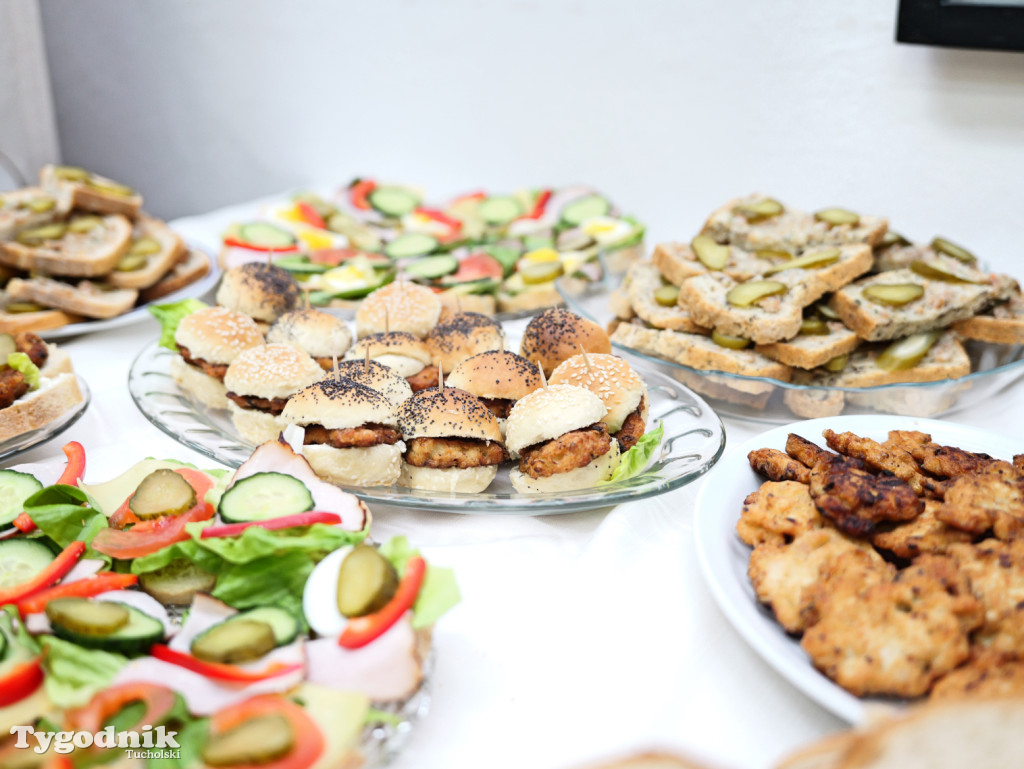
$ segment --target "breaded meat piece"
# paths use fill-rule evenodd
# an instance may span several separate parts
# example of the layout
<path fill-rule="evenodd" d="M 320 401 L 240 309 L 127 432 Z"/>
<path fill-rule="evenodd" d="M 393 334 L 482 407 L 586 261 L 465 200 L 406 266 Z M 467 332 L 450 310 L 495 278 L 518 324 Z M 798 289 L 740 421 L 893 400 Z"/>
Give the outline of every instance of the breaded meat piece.
<path fill-rule="evenodd" d="M 812 502 L 807 485 L 794 481 L 773 482 L 769 481 L 746 497 L 740 518 L 737 524 L 737 532 L 743 542 L 751 546 L 766 544 L 786 544 L 801 534 L 823 526 L 823 520 Z"/>
<path fill-rule="evenodd" d="M 860 437 L 851 432 L 837 433 L 828 428 L 823 434 L 829 447 L 842 454 L 862 460 L 870 467 L 882 471 L 886 471 L 906 482 L 918 496 L 925 495 L 933 481 L 921 473 L 916 461 L 906 450 L 895 447 L 887 447 L 880 443 L 869 438 Z"/>
<path fill-rule="evenodd" d="M 748 455 L 748 460 L 753 470 L 771 481 L 794 481 L 805 484 L 809 482 L 809 468 L 805 465 L 779 450 L 768 448 L 764 448 L 751 451 Z"/>
<path fill-rule="evenodd" d="M 913 449 L 932 443 L 932 438 L 930 434 L 924 433 L 919 431 L 903 430 L 893 430 L 888 432 L 888 439 L 882 444 L 887 448 L 897 448 L 913 455 Z"/>
<path fill-rule="evenodd" d="M 990 464 L 997 461 L 987 454 L 973 453 L 956 447 L 944 446 L 931 441 L 909 449 L 910 453 L 923 469 L 929 473 L 946 478 L 953 478 L 968 473 L 976 472 L 984 469 Z"/>
<path fill-rule="evenodd" d="M 823 449 L 814 443 L 795 434 L 790 433 L 788 437 L 785 449 L 787 454 L 810 468 L 824 461 L 835 459 L 837 455 Z"/>
<path fill-rule="evenodd" d="M 1014 456 L 1012 461 L 1013 465 L 1019 473 L 1024 473 L 1024 453 Z"/>
<path fill-rule="evenodd" d="M 924 503 L 907 483 L 896 477 L 885 473 L 876 476 L 865 469 L 862 460 L 838 457 L 830 461 L 823 461 L 813 467 L 810 476 L 810 492 L 819 512 L 845 533 L 857 537 L 871 537 L 880 521 L 905 521 L 915 519 L 924 509 Z"/>
<path fill-rule="evenodd" d="M 934 583 L 938 583 L 942 588 L 954 601 L 953 611 L 958 617 L 964 630 L 969 632 L 980 627 L 985 622 L 985 607 L 974 595 L 969 579 L 960 569 L 956 561 L 949 556 L 930 554 L 925 554 L 915 559 L 912 564 L 901 570 L 896 577 L 897 581 L 915 585 L 923 585 L 925 590 L 932 589 Z"/>
<path fill-rule="evenodd" d="M 934 686 L 930 695 L 931 700 L 941 700 L 962 699 L 970 697 L 987 697 L 1020 696 L 1024 695 L 1024 661 L 1007 661 L 985 658 L 956 669 L 942 677 Z"/>
<path fill-rule="evenodd" d="M 865 547 L 861 549 L 852 549 L 839 555 L 825 564 L 819 575 L 820 579 L 818 583 L 810 588 L 806 594 L 802 615 L 806 628 L 816 624 L 820 617 L 820 609 L 829 599 L 833 591 L 856 587 L 861 592 L 871 585 L 891 582 L 896 577 L 896 568 L 879 557 L 876 551 Z"/>
<path fill-rule="evenodd" d="M 997 539 L 1007 541 L 1024 535 L 1024 479 L 1010 463 L 994 461 L 981 470 L 958 476 L 951 481 L 945 495 L 943 504 L 936 508 L 936 516 L 939 520 L 952 526 L 976 534 L 982 534 L 991 529 Z"/>
<path fill-rule="evenodd" d="M 975 545 L 959 544 L 951 545 L 947 552 L 970 582 L 972 593 L 982 603 L 985 612 L 984 622 L 974 635 L 974 642 L 982 648 L 1005 655 L 1019 654 L 1024 660 L 1024 539 L 1009 543 L 989 539 Z"/>
<path fill-rule="evenodd" d="M 422 437 L 410 439 L 404 460 L 413 466 L 442 469 L 455 468 L 463 469 L 500 464 L 507 456 L 503 447 L 495 442 L 466 438 L 447 438 Z"/>
<path fill-rule="evenodd" d="M 771 607 L 779 623 L 790 633 L 800 633 L 805 627 L 805 614 L 811 598 L 810 591 L 817 583 L 832 561 L 845 553 L 860 549 L 884 565 L 880 556 L 869 546 L 849 539 L 833 529 L 816 529 L 799 535 L 791 544 L 761 544 L 751 554 L 748 569 L 748 575 L 760 601 Z"/>
<path fill-rule="evenodd" d="M 596 423 L 585 428 L 566 433 L 554 439 L 521 450 L 519 466 L 520 471 L 534 478 L 546 477 L 584 467 L 610 450 L 611 446 L 606 426 L 602 423 Z"/>
<path fill-rule="evenodd" d="M 878 548 L 889 551 L 901 558 L 912 559 L 921 554 L 944 554 L 950 545 L 957 543 L 970 543 L 973 538 L 971 534 L 943 523 L 936 518 L 935 513 L 939 503 L 933 500 L 925 500 L 925 510 L 916 518 L 909 522 L 896 525 L 888 524 L 880 525 L 872 538 L 872 543 Z"/>

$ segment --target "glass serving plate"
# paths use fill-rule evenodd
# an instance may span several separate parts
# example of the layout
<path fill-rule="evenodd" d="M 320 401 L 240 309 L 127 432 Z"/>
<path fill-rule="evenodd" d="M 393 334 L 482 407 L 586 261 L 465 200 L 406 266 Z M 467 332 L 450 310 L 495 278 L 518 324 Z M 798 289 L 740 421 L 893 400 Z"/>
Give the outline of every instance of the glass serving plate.
<path fill-rule="evenodd" d="M 968 341 L 963 344 L 971 360 L 972 373 L 960 378 L 921 383 L 892 384 L 861 388 L 806 386 L 768 378 L 696 369 L 612 342 L 616 349 L 647 361 L 660 371 L 704 396 L 720 414 L 748 421 L 781 425 L 793 421 L 794 416 L 806 418 L 834 416 L 842 414 L 891 414 L 921 417 L 934 417 L 964 409 L 988 400 L 1024 375 L 1024 345 L 997 345 Z M 606 282 L 583 287 L 559 280 L 556 285 L 568 308 L 607 329 L 616 318 L 610 307 L 610 294 L 615 285 Z"/>
<path fill-rule="evenodd" d="M 691 482 L 709 470 L 721 455 L 725 445 L 725 433 L 718 415 L 699 397 L 646 362 L 634 359 L 633 363 L 648 385 L 651 420 L 647 429 L 654 429 L 659 421 L 665 424 L 664 438 L 650 465 L 639 475 L 623 481 L 580 490 L 547 494 L 521 495 L 512 488 L 506 469 L 502 469 L 486 491 L 478 494 L 433 492 L 396 487 L 351 487 L 347 488 L 367 502 L 402 506 L 408 508 L 460 513 L 537 515 L 566 513 L 608 506 L 661 494 Z M 255 447 L 238 436 L 227 411 L 210 409 L 184 395 L 169 373 L 169 363 L 175 354 L 153 342 L 146 346 L 133 362 L 129 375 L 129 391 L 138 408 L 149 421 L 177 441 L 225 465 L 236 467 L 248 458 Z"/>
<path fill-rule="evenodd" d="M 82 401 L 56 419 L 34 430 L 13 437 L 0 444 L 0 461 L 14 455 L 42 444 L 61 434 L 79 420 L 86 410 L 91 400 L 91 393 L 83 377 L 76 376 L 79 389 L 83 397 Z"/>

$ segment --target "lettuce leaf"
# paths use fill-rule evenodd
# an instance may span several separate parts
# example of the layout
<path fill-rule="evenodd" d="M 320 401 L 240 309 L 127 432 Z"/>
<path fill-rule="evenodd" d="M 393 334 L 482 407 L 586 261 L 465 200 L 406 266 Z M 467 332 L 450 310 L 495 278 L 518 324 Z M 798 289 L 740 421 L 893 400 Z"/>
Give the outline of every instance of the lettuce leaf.
<path fill-rule="evenodd" d="M 43 664 L 47 675 L 44 683 L 47 694 L 53 703 L 61 708 L 79 707 L 85 704 L 96 694 L 110 685 L 116 675 L 128 662 L 128 658 L 121 655 L 99 650 L 87 650 L 73 643 L 51 636 L 42 636 L 40 640 L 44 653 Z"/>
<path fill-rule="evenodd" d="M 89 496 L 79 488 L 68 485 L 53 485 L 36 492 L 25 501 L 25 510 L 41 532 L 62 547 L 66 547 L 73 541 L 81 539 L 88 547 L 83 557 L 100 559 L 109 564 L 112 559 L 91 549 L 91 543 L 97 532 L 108 527 L 107 517 L 100 511 L 91 506 Z"/>
<path fill-rule="evenodd" d="M 664 423 L 660 423 L 658 428 L 644 435 L 627 451 L 621 456 L 619 465 L 611 477 L 602 483 L 615 483 L 635 477 L 645 470 L 655 452 L 660 445 L 664 434 Z"/>
<path fill-rule="evenodd" d="M 149 311 L 161 325 L 161 333 L 158 345 L 176 352 L 178 348 L 174 338 L 177 327 L 183 318 L 197 311 L 209 306 L 205 303 L 193 297 L 175 302 L 150 306 Z"/>
<path fill-rule="evenodd" d="M 27 354 L 20 352 L 17 352 L 8 354 L 7 361 L 7 366 L 22 373 L 31 390 L 38 389 L 40 382 L 40 373 L 39 369 L 31 360 Z"/>
<path fill-rule="evenodd" d="M 454 573 L 450 568 L 434 566 L 428 563 L 426 574 L 413 610 L 413 627 L 417 629 L 431 626 L 445 613 L 459 603 L 461 597 Z M 404 574 L 406 564 L 409 558 L 419 555 L 419 551 L 412 548 L 405 536 L 397 536 L 382 544 L 379 549 L 380 553 L 391 562 L 400 576 Z"/>

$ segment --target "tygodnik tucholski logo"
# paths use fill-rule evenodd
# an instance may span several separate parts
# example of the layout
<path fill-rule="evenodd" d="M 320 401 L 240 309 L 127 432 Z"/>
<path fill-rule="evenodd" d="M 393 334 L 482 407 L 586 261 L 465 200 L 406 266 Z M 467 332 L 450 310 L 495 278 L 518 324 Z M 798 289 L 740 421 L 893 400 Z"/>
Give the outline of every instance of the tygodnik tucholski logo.
<path fill-rule="evenodd" d="M 167 731 L 165 727 L 145 725 L 141 731 L 115 731 L 112 725 L 95 734 L 87 731 L 37 731 L 31 726 L 11 726 L 10 734 L 18 736 L 14 748 L 34 750 L 36 754 L 45 754 L 51 747 L 55 753 L 65 754 L 77 749 L 97 748 L 104 749 L 122 749 L 132 758 L 180 758 L 179 744 L 175 739 L 177 731 Z M 35 745 L 30 742 L 29 737 L 33 738 Z"/>

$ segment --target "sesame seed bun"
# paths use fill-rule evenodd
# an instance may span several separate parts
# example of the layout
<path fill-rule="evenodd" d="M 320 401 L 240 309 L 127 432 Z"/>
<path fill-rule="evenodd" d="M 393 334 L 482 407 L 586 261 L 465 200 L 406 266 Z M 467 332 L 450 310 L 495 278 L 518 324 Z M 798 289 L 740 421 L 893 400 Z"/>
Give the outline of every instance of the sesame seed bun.
<path fill-rule="evenodd" d="M 388 331 L 406 331 L 421 339 L 437 324 L 442 306 L 437 294 L 430 289 L 407 281 L 397 281 L 374 291 L 364 299 L 356 313 L 356 324 L 357 338 Z"/>
<path fill-rule="evenodd" d="M 619 431 L 627 417 L 637 409 L 647 390 L 643 381 L 625 360 L 613 355 L 588 353 L 585 359 L 583 355 L 576 355 L 563 361 L 553 372 L 550 379 L 551 384 L 568 384 L 588 389 L 600 398 L 608 411 L 602 420 L 612 434 Z"/>
<path fill-rule="evenodd" d="M 409 439 L 425 437 L 448 438 L 467 438 L 501 442 L 501 435 L 497 420 L 491 411 L 482 404 L 478 398 L 463 390 L 446 387 L 442 389 L 432 388 L 419 391 L 402 404 L 398 412 L 398 426 L 404 438 Z"/>
<path fill-rule="evenodd" d="M 581 344 L 586 353 L 611 353 L 611 345 L 607 333 L 597 324 L 562 308 L 552 308 L 534 317 L 527 326 L 521 344 L 520 354 L 529 360 L 539 362 L 548 376 L 562 361 L 579 353 Z"/>
<path fill-rule="evenodd" d="M 506 446 L 509 451 L 520 453 L 523 449 L 602 421 L 607 409 L 595 394 L 583 388 L 562 384 L 539 389 L 521 399 L 513 406 L 506 425 Z"/>
<path fill-rule="evenodd" d="M 303 446 L 302 453 L 318 476 L 331 483 L 342 486 L 390 486 L 398 483 L 402 469 L 402 443 L 392 444 L 382 444 L 364 448 L 345 448 L 341 449 L 326 445 L 311 444 Z"/>
<path fill-rule="evenodd" d="M 246 350 L 263 344 L 263 336 L 256 324 L 249 316 L 224 307 L 209 307 L 188 315 L 181 320 L 175 332 L 175 342 L 180 346 L 187 347 L 193 358 L 202 359 L 214 364 L 229 364 L 241 353 Z"/>
<path fill-rule="evenodd" d="M 324 374 L 323 369 L 307 354 L 289 345 L 272 344 L 253 348 L 242 353 L 229 366 L 225 374 L 224 383 L 228 391 L 236 394 L 269 399 L 290 397 L 298 390 L 319 380 Z"/>
<path fill-rule="evenodd" d="M 472 356 L 458 364 L 446 379 L 446 384 L 452 387 L 463 389 L 480 398 L 518 400 L 541 387 L 541 380 L 537 366 L 519 355 L 510 351 L 489 351 Z"/>
<path fill-rule="evenodd" d="M 369 358 L 387 366 L 403 377 L 413 376 L 431 363 L 431 355 L 426 345 L 421 339 L 406 331 L 392 331 L 387 333 L 376 333 L 359 339 L 345 354 L 345 360 L 365 361 L 366 353 L 369 349 Z"/>
<path fill-rule="evenodd" d="M 365 360 L 349 360 L 338 363 L 337 370 L 339 376 L 347 378 L 376 390 L 389 399 L 393 406 L 397 408 L 403 402 L 412 396 L 412 389 L 407 379 L 403 377 L 392 369 L 378 361 L 370 360 L 368 366 Z M 333 370 L 326 375 L 330 378 L 333 374 Z"/>
<path fill-rule="evenodd" d="M 444 373 L 449 373 L 462 361 L 481 352 L 504 349 L 505 338 L 500 323 L 483 314 L 471 312 L 461 312 L 453 315 L 430 331 L 426 338 L 426 343 L 435 364 L 440 366 Z"/>
<path fill-rule="evenodd" d="M 285 313 L 298 308 L 301 296 L 299 288 L 291 274 L 282 268 L 261 262 L 253 262 L 229 269 L 224 273 L 216 295 L 216 300 L 218 304 L 243 313 L 258 321 L 271 323 Z"/>
<path fill-rule="evenodd" d="M 413 466 L 403 462 L 398 484 L 410 488 L 451 493 L 478 493 L 485 490 L 496 476 L 498 467 L 494 465 L 469 468 L 433 468 Z"/>
<path fill-rule="evenodd" d="M 324 378 L 296 392 L 287 402 L 281 416 L 288 422 L 300 425 L 318 424 L 330 430 L 356 427 L 369 423 L 383 424 L 398 427 L 393 405 L 384 395 L 366 386 L 348 379 L 335 379 L 329 375 Z"/>
<path fill-rule="evenodd" d="M 620 455 L 618 443 L 612 439 L 609 450 L 584 467 L 535 479 L 516 468 L 510 470 L 510 481 L 515 489 L 521 493 L 553 493 L 593 487 L 610 478 L 619 465 Z"/>
<path fill-rule="evenodd" d="M 187 363 L 179 354 L 170 359 L 169 372 L 180 389 L 207 407 L 215 409 L 227 409 L 229 402 L 227 398 L 227 389 L 221 381 L 207 374 L 200 369 Z"/>
<path fill-rule="evenodd" d="M 352 334 L 347 324 L 335 315 L 317 309 L 292 310 L 279 317 L 270 328 L 266 336 L 267 342 L 289 344 L 305 352 L 315 358 L 329 358 L 334 355 L 342 357 L 352 344 Z"/>

